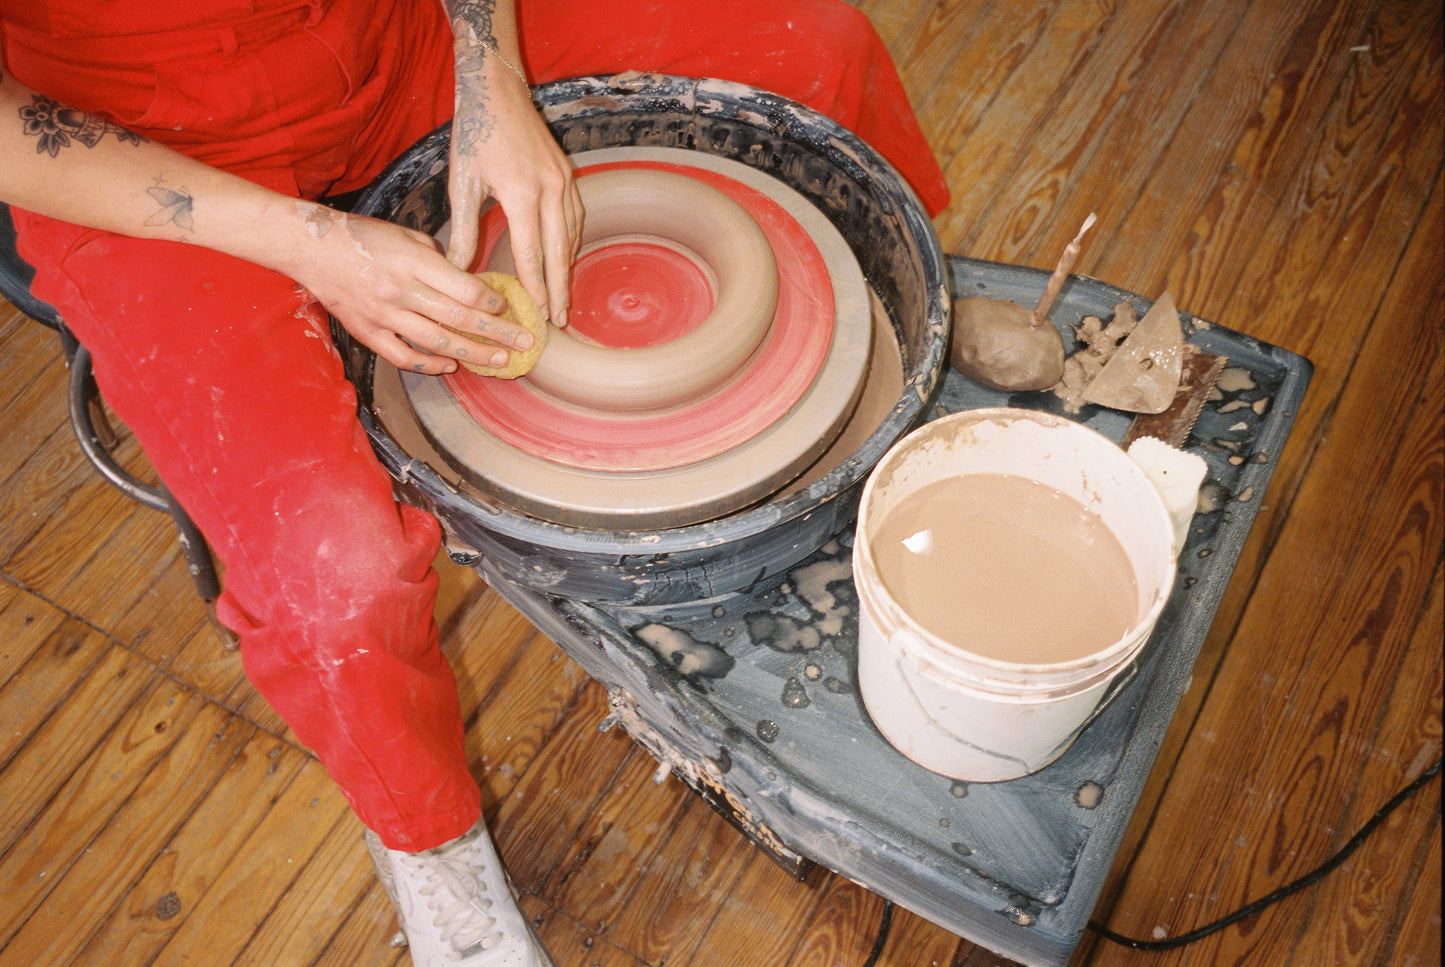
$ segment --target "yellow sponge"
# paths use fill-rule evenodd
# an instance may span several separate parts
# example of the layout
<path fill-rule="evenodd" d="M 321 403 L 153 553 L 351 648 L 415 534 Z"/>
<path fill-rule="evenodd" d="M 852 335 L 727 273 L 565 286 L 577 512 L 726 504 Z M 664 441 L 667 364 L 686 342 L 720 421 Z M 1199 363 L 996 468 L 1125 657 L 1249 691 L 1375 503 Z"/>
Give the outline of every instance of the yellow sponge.
<path fill-rule="evenodd" d="M 487 272 L 480 275 L 481 280 L 500 293 L 506 301 L 507 307 L 501 317 L 528 330 L 534 337 L 533 345 L 525 351 L 509 350 L 509 359 L 506 365 L 501 367 L 484 366 L 465 361 L 460 363 L 471 371 L 480 375 L 514 379 L 524 375 L 532 369 L 543 351 L 547 341 L 548 325 L 539 308 L 518 279 L 510 274 L 498 272 Z"/>

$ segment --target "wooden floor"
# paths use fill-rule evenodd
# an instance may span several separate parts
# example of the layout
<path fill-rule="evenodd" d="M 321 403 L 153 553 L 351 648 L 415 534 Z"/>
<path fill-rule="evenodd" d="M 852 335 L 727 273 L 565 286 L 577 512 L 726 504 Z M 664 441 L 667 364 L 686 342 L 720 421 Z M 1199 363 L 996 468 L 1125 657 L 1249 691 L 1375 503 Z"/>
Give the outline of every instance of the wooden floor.
<path fill-rule="evenodd" d="M 1097 913 L 1130 935 L 1180 934 L 1300 875 L 1340 845 L 1381 803 L 1441 753 L 1445 221 L 1441 3 L 1424 0 L 863 0 L 897 60 L 956 197 L 935 223 L 947 252 L 1047 267 L 1090 210 L 1100 214 L 1079 270 L 1144 295 L 1171 290 L 1182 309 L 1309 356 L 1316 376 Z M 407 963 L 348 810 L 318 765 L 244 682 L 238 656 L 220 648 L 190 587 L 168 519 L 124 500 L 83 463 L 65 423 L 62 365 L 53 335 L 3 306 L 0 319 L 0 965 L 371 965 Z M 617 732 L 599 734 L 605 694 L 470 573 L 446 564 L 439 620 L 462 679 L 473 758 L 499 844 L 560 967 L 846 967 L 866 960 L 884 903 L 831 873 L 794 883 L 673 780 L 654 785 L 655 764 Z M 1441 790 L 1438 780 L 1391 818 L 1339 872 L 1255 918 L 1171 954 L 1132 953 L 1085 936 L 1078 965 L 1324 965 L 1440 963 Z M 900 910 L 881 965 L 998 965 L 1002 960 Z"/>

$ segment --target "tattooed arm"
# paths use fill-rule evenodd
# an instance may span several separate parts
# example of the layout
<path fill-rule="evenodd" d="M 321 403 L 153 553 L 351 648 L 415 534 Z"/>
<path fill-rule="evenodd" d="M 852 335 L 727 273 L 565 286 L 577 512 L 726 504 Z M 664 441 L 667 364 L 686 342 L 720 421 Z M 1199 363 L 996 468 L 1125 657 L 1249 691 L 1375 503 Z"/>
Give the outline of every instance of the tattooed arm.
<path fill-rule="evenodd" d="M 322 302 L 358 340 L 397 366 L 427 373 L 451 372 L 463 357 L 488 365 L 506 362 L 500 347 L 528 348 L 531 335 L 494 315 L 505 307 L 500 296 L 474 276 L 448 263 L 429 236 L 377 220 L 351 216 L 279 194 L 189 158 L 96 116 L 64 106 L 0 72 L 0 201 L 69 222 L 137 237 L 170 240 L 204 246 L 263 265 L 296 280 Z"/>
<path fill-rule="evenodd" d="M 517 274 L 530 294 L 556 323 L 565 326 L 571 267 L 579 244 L 583 211 L 568 161 L 535 110 L 522 69 L 516 29 L 514 0 L 442 0 L 455 36 L 456 103 L 452 134 L 449 188 L 453 214 L 448 253 L 455 265 L 469 266 L 475 257 L 480 207 L 490 197 L 494 197 L 506 212 Z"/>

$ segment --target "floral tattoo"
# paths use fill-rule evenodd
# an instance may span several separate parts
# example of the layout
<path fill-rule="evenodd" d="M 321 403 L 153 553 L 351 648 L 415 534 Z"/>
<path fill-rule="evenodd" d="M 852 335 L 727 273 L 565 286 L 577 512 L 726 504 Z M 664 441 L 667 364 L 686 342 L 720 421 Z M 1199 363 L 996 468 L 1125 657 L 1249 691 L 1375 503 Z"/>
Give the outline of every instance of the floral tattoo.
<path fill-rule="evenodd" d="M 60 150 L 69 147 L 74 141 L 92 148 L 107 134 L 112 134 L 121 142 L 139 145 L 145 141 L 143 137 L 90 113 L 65 106 L 50 98 L 35 93 L 30 104 L 19 109 L 25 135 L 38 138 L 36 152 L 58 157 Z"/>
<path fill-rule="evenodd" d="M 482 74 L 482 61 L 485 50 L 496 52 L 498 48 L 493 26 L 495 3 L 491 0 L 444 0 L 444 5 L 451 20 L 457 41 L 456 84 L 457 114 L 453 124 L 453 148 L 463 154 L 469 154 L 489 138 L 496 121 L 488 105 L 490 98 L 487 85 Z"/>

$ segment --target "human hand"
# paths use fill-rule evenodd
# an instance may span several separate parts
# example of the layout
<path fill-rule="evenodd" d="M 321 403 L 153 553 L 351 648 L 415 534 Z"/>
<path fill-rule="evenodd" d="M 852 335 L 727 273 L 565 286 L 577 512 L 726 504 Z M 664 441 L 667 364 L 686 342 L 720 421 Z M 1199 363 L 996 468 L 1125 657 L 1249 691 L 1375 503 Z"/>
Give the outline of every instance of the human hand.
<path fill-rule="evenodd" d="M 505 366 L 508 349 L 524 350 L 532 345 L 532 334 L 499 316 L 507 308 L 502 296 L 474 274 L 458 269 L 442 255 L 433 237 L 387 222 L 312 206 L 307 220 L 315 243 L 288 273 L 322 303 L 354 338 L 397 367 L 434 376 L 455 370 L 460 359 L 488 366 Z"/>
<path fill-rule="evenodd" d="M 495 51 L 479 43 L 458 44 L 456 109 L 450 149 L 449 191 L 452 213 L 448 257 L 456 266 L 469 269 L 476 256 L 481 208 L 490 197 L 496 199 L 507 217 L 516 276 L 552 323 L 564 327 L 570 302 L 571 267 L 579 248 L 584 210 L 569 161 L 537 113 L 524 80 L 501 62 Z"/>

